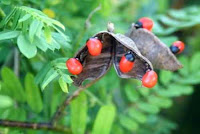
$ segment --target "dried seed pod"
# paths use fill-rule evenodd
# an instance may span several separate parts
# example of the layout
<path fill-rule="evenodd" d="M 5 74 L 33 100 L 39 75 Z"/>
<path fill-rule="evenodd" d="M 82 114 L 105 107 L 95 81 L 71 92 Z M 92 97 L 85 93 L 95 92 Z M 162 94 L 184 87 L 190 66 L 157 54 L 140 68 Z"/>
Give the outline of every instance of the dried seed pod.
<path fill-rule="evenodd" d="M 119 77 L 124 78 L 134 78 L 139 79 L 141 80 L 143 75 L 145 74 L 147 70 L 152 70 L 153 68 L 149 60 L 142 56 L 135 44 L 131 39 L 123 35 L 119 34 L 114 34 L 110 32 L 102 31 L 93 36 L 96 37 L 103 43 L 103 46 L 101 54 L 97 56 L 91 56 L 88 52 L 87 48 L 85 45 L 74 57 L 79 59 L 83 66 L 83 70 L 80 74 L 73 78 L 75 86 L 81 86 L 83 82 L 83 81 L 88 80 L 87 79 L 92 81 L 98 79 L 104 75 L 108 70 L 111 66 L 113 62 L 117 73 Z M 121 58 L 124 54 L 128 52 L 128 51 L 132 51 L 135 55 L 136 56 L 134 68 L 129 72 L 127 73 L 122 73 L 119 68 L 119 63 Z"/>
<path fill-rule="evenodd" d="M 122 78 L 135 78 L 141 80 L 143 76 L 146 72 L 147 70 L 151 70 L 153 69 L 152 65 L 148 59 L 147 59 L 143 56 L 141 54 L 137 48 L 134 42 L 129 38 L 121 34 L 116 34 L 112 36 L 116 39 L 114 50 L 114 58 L 113 60 L 115 69 L 116 69 L 118 75 Z M 134 67 L 130 72 L 126 73 L 122 73 L 119 68 L 119 64 L 121 57 L 129 51 L 131 50 L 134 53 L 135 57 L 136 57 L 134 63 Z"/>
<path fill-rule="evenodd" d="M 143 29 L 137 29 L 133 26 L 135 25 L 133 23 L 132 26 L 128 33 L 126 33 L 126 36 L 131 38 L 135 43 L 137 47 L 143 56 L 147 58 L 152 64 L 155 69 L 163 69 L 173 71 L 180 69 L 182 66 L 181 64 L 170 50 L 167 46 L 163 43 L 152 33 L 147 30 Z"/>
<path fill-rule="evenodd" d="M 74 82 L 74 85 L 79 86 L 81 86 L 83 81 L 88 79 L 89 80 L 94 80 L 98 79 L 104 75 L 108 70 L 110 67 L 112 63 L 113 43 L 113 39 L 107 34 L 100 33 L 94 36 L 95 37 L 96 37 L 101 41 L 103 45 L 102 50 L 100 55 L 96 56 L 94 56 L 90 55 L 88 51 L 87 46 L 83 46 L 78 52 L 75 56 L 75 58 L 78 58 L 82 64 L 83 66 L 83 70 L 80 74 L 73 78 Z"/>

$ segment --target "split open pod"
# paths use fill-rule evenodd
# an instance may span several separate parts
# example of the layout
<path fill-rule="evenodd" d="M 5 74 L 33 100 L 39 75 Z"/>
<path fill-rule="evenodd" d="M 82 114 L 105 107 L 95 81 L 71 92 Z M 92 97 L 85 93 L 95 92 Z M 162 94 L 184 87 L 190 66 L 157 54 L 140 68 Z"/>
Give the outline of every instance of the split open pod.
<path fill-rule="evenodd" d="M 173 71 L 177 70 L 183 67 L 180 62 L 179 62 L 175 56 L 165 44 L 161 41 L 151 32 L 143 28 L 136 29 L 135 24 L 132 24 L 131 28 L 129 30 L 126 34 L 126 36 L 132 39 L 139 50 L 143 56 L 147 58 L 152 64 L 155 69 L 163 69 Z"/>
<path fill-rule="evenodd" d="M 115 34 L 111 32 L 107 31 L 103 31 L 98 33 L 93 36 L 94 38 L 98 38 L 102 43 L 102 49 L 100 54 L 96 56 L 93 56 L 90 54 L 86 45 L 81 48 L 75 56 L 74 58 L 78 58 L 83 67 L 83 69 L 81 73 L 74 77 L 73 76 L 74 84 L 77 86 L 82 86 L 84 81 L 86 80 L 95 81 L 97 80 L 105 74 L 109 70 L 113 63 L 115 68 L 115 69 L 119 77 L 124 78 L 132 78 L 140 80 L 142 80 L 143 76 L 149 71 L 154 69 L 150 61 L 141 54 L 133 40 L 126 36 L 121 34 Z M 134 54 L 134 65 L 130 71 L 123 73 L 120 69 L 120 61 L 125 54 L 129 53 L 130 52 Z"/>

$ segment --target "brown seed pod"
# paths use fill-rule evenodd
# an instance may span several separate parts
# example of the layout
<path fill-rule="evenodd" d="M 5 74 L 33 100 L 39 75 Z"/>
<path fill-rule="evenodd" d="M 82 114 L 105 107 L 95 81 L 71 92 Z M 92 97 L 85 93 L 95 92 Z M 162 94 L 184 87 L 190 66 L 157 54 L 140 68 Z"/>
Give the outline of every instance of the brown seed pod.
<path fill-rule="evenodd" d="M 132 24 L 131 28 L 127 34 L 126 32 L 126 36 L 131 38 L 135 43 L 137 47 L 143 56 L 147 58 L 152 64 L 155 69 L 163 69 L 173 71 L 177 70 L 183 67 L 180 62 L 179 62 L 175 56 L 166 45 L 157 38 L 153 33 L 141 28 L 142 29 L 136 29 L 134 26 L 134 24 Z"/>
<path fill-rule="evenodd" d="M 87 46 L 83 46 L 74 57 L 79 59 L 83 66 L 83 72 L 76 76 L 78 77 L 73 77 L 74 83 L 77 86 L 81 86 L 84 80 L 89 80 L 93 81 L 98 79 L 104 75 L 108 70 L 111 66 L 113 62 L 117 73 L 119 77 L 124 78 L 135 78 L 141 80 L 143 75 L 145 74 L 147 70 L 152 70 L 153 68 L 151 64 L 148 59 L 141 55 L 134 42 L 129 38 L 121 34 L 115 34 L 110 32 L 105 31 L 101 32 L 100 32 L 92 37 L 96 37 L 102 42 L 103 46 L 101 54 L 97 56 L 91 56 L 88 52 Z M 123 74 L 119 69 L 119 62 L 121 58 L 126 52 L 130 51 L 130 50 L 135 54 L 136 58 L 135 62 L 134 67 L 130 72 Z"/>

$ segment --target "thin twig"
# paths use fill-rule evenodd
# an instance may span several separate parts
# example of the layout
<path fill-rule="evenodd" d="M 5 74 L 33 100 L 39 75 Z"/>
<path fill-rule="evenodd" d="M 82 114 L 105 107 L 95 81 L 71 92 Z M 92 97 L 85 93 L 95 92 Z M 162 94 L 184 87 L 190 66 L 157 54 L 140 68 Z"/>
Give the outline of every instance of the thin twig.
<path fill-rule="evenodd" d="M 88 16 L 85 22 L 85 29 L 88 29 L 89 28 L 91 24 L 90 21 L 94 13 L 95 13 L 101 9 L 101 4 L 93 10 Z"/>
<path fill-rule="evenodd" d="M 19 52 L 17 48 L 15 46 L 14 51 L 14 71 L 17 77 L 18 76 L 19 78 L 19 70 L 20 66 L 19 61 L 20 60 L 19 57 Z"/>
<path fill-rule="evenodd" d="M 66 126 L 53 126 L 52 124 L 46 123 L 36 123 L 26 122 L 16 121 L 4 120 L 0 120 L 0 126 L 9 127 L 20 128 L 31 129 L 40 130 L 38 129 L 43 130 L 50 130 L 60 132 L 64 132 L 66 134 L 70 134 L 72 133 L 70 129 L 65 127 Z"/>
<path fill-rule="evenodd" d="M 77 48 L 80 44 L 80 43 L 83 38 L 86 31 L 87 31 L 91 24 L 90 21 L 92 17 L 94 14 L 95 13 L 101 9 L 101 3 L 100 5 L 90 12 L 90 13 L 87 18 L 85 22 L 85 26 L 84 27 L 78 35 L 75 42 L 74 49 L 75 50 L 77 50 Z"/>
<path fill-rule="evenodd" d="M 54 125 L 56 125 L 57 122 L 62 116 L 66 107 L 70 104 L 70 102 L 76 98 L 79 94 L 87 88 L 94 84 L 97 80 L 98 82 L 98 79 L 96 79 L 96 80 L 89 83 L 83 87 L 78 88 L 75 92 L 74 90 L 74 92 L 71 96 L 67 97 L 65 101 L 61 104 L 53 116 L 50 122 L 51 123 Z"/>

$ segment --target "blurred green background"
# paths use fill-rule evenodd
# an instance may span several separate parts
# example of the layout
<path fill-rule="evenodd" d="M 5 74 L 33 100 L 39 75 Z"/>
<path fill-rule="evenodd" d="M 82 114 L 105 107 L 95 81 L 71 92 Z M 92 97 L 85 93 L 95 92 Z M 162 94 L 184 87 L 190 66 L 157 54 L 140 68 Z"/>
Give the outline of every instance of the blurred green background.
<path fill-rule="evenodd" d="M 183 53 L 176 56 L 185 67 L 175 72 L 171 72 L 162 70 L 156 70 L 159 77 L 159 81 L 156 87 L 152 89 L 142 88 L 137 88 L 141 83 L 140 81 L 131 79 L 120 79 L 113 68 L 99 81 L 89 88 L 67 107 L 65 116 L 58 123 L 64 125 L 68 128 L 75 134 L 110 134 L 195 134 L 200 133 L 200 110 L 199 106 L 200 98 L 200 61 L 199 63 L 200 55 L 200 0 L 1 0 L 0 7 L 0 20 L 7 16 L 14 6 L 27 6 L 41 11 L 53 19 L 57 20 L 65 26 L 65 31 L 66 39 L 63 44 L 57 40 L 59 49 L 51 48 L 45 51 L 38 50 L 33 58 L 27 58 L 28 48 L 25 52 L 18 49 L 20 43 L 14 37 L 7 38 L 3 37 L 3 33 L 7 30 L 15 31 L 16 30 L 24 32 L 24 24 L 13 29 L 14 19 L 1 26 L 0 41 L 0 66 L 1 72 L 0 89 L 0 118 L 13 120 L 35 122 L 46 122 L 50 120 L 53 114 L 66 97 L 71 95 L 76 88 L 71 84 L 68 73 L 62 67 L 53 66 L 58 63 L 62 66 L 66 59 L 73 56 L 78 49 L 85 44 L 87 39 L 99 31 L 106 30 L 107 22 L 113 22 L 115 25 L 115 32 L 125 34 L 129 28 L 131 24 L 141 17 L 151 17 L 154 21 L 154 26 L 153 31 L 166 45 L 170 46 L 174 41 L 179 40 L 185 42 L 186 47 Z M 6 133 L 10 134 L 19 133 L 59 133 L 51 131 L 17 129 L 1 127 L 0 133 Z M 62 86 L 58 81 L 65 73 L 69 93 L 67 94 L 61 90 Z M 85 28 L 85 22 L 89 14 L 101 4 L 101 10 L 97 11 L 91 18 L 89 27 Z M 40 14 L 36 11 L 28 10 L 20 17 L 26 20 L 27 14 Z M 19 54 L 18 77 L 16 71 L 16 50 Z M 51 27 L 50 34 L 54 32 L 58 31 Z M 51 79 L 48 79 L 52 74 L 56 74 Z M 61 35 L 60 38 L 55 37 L 55 39 L 63 40 Z M 48 31 L 46 24 L 44 30 Z M 60 75 L 53 73 L 58 71 Z M 26 29 L 25 33 L 31 31 Z M 52 72 L 48 73 L 51 67 Z M 46 75 L 41 73 L 46 71 Z M 35 83 L 35 79 L 40 82 Z M 47 38 L 48 36 L 40 38 Z M 65 59 L 59 59 L 64 57 Z"/>

